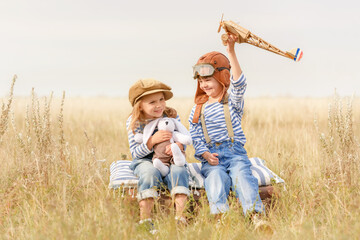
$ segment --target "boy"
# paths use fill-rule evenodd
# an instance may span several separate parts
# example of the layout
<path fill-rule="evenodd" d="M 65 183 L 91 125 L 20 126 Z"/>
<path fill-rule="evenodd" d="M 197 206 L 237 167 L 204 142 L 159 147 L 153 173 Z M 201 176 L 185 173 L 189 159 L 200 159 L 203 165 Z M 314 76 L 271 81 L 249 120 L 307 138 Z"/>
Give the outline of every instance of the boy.
<path fill-rule="evenodd" d="M 241 124 L 244 102 L 243 96 L 246 89 L 246 79 L 241 69 L 235 53 L 234 46 L 236 40 L 236 36 L 230 35 L 227 44 L 227 50 L 229 59 L 224 55 L 218 52 L 211 52 L 201 56 L 196 65 L 193 67 L 194 77 L 198 81 L 197 90 L 195 96 L 195 104 L 189 117 L 190 131 L 192 137 L 195 150 L 195 158 L 203 162 L 201 172 L 205 178 L 205 188 L 210 206 L 210 213 L 219 216 L 228 211 L 229 207 L 227 203 L 227 199 L 231 186 L 242 205 L 243 211 L 246 216 L 256 216 L 256 213 L 264 213 L 264 207 L 261 201 L 258 191 L 258 184 L 250 169 L 251 164 L 248 158 L 247 153 L 244 147 L 246 140 Z M 232 70 L 232 75 L 230 79 L 230 66 Z M 230 94 L 226 93 L 230 86 Z"/>

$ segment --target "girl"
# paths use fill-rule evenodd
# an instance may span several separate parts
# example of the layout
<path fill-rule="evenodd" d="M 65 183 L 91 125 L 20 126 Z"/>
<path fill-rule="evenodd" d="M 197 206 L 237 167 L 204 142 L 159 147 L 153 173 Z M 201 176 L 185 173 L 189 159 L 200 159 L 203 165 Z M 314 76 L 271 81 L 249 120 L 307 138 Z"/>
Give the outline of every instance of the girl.
<path fill-rule="evenodd" d="M 185 166 L 180 167 L 172 164 L 168 175 L 162 177 L 160 171 L 154 167 L 152 162 L 153 148 L 155 144 L 169 140 L 173 135 L 167 131 L 158 131 L 145 143 L 137 143 L 134 138 L 135 133 L 142 133 L 146 124 L 155 119 L 165 116 L 175 118 L 180 121 L 179 117 L 174 109 L 166 106 L 166 100 L 170 99 L 173 95 L 170 87 L 163 83 L 153 79 L 143 79 L 136 82 L 129 90 L 129 100 L 133 108 L 132 112 L 127 121 L 126 126 L 128 130 L 128 137 L 130 150 L 133 160 L 130 167 L 139 178 L 137 198 L 139 202 L 140 214 L 140 225 L 144 225 L 147 229 L 153 232 L 154 228 L 151 216 L 151 211 L 154 206 L 154 198 L 158 197 L 157 189 L 163 184 L 166 185 L 171 194 L 175 199 L 176 215 L 175 219 L 180 222 L 187 223 L 183 215 L 187 198 L 190 193 L 188 180 L 189 176 Z M 172 155 L 170 145 L 166 149 L 166 153 Z M 183 144 L 177 143 L 180 149 L 184 149 Z"/>

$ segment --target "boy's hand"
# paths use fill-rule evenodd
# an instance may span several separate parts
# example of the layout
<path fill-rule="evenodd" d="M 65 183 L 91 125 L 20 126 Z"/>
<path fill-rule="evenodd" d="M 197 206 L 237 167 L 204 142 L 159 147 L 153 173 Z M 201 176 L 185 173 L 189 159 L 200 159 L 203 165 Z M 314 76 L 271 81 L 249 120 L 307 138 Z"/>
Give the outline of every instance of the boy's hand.
<path fill-rule="evenodd" d="M 215 166 L 219 164 L 219 159 L 216 157 L 220 154 L 214 153 L 206 152 L 202 154 L 202 158 L 203 157 L 207 160 L 209 164 Z"/>
<path fill-rule="evenodd" d="M 232 53 L 236 50 L 234 50 L 235 44 L 238 39 L 239 38 L 235 35 L 231 33 L 228 33 L 228 37 L 229 35 L 227 42 L 226 41 L 227 45 L 226 44 L 227 48 L 228 49 L 226 49 L 228 53 Z"/>

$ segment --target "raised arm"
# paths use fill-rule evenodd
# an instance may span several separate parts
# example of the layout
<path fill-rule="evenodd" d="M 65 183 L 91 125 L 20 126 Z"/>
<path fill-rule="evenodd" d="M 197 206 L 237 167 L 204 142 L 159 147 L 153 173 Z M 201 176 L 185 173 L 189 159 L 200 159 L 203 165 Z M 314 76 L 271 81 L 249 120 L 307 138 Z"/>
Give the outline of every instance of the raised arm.
<path fill-rule="evenodd" d="M 235 43 L 237 40 L 237 36 L 230 33 L 228 33 L 229 36 L 226 42 L 228 57 L 230 62 L 232 74 L 232 78 L 230 90 L 230 98 L 232 99 L 233 105 L 234 107 L 238 109 L 238 111 L 242 111 L 244 103 L 243 97 L 246 89 L 246 80 L 245 76 L 244 76 L 236 55 L 235 48 Z"/>
<path fill-rule="evenodd" d="M 235 80 L 239 79 L 239 78 L 242 73 L 242 71 L 236 55 L 235 50 L 235 43 L 237 39 L 237 36 L 234 35 L 229 33 L 229 37 L 227 41 L 227 48 L 226 48 L 231 67 L 233 78 Z"/>

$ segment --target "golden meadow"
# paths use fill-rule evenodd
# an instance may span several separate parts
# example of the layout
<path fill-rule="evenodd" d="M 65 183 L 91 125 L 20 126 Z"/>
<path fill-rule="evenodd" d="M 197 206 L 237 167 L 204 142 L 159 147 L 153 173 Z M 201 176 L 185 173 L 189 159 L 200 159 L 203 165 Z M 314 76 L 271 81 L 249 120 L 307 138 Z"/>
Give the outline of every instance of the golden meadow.
<path fill-rule="evenodd" d="M 226 218 L 224 226 L 218 229 L 210 219 L 208 206 L 204 204 L 187 214 L 190 222 L 186 228 L 175 225 L 173 211 L 169 212 L 157 205 L 154 214 L 155 222 L 160 231 L 155 237 L 137 230 L 138 208 L 136 201 L 108 188 L 110 164 L 116 160 L 130 158 L 125 122 L 132 108 L 126 98 L 66 98 L 65 93 L 60 97 L 53 97 L 51 93 L 45 97 L 37 97 L 36 91 L 29 89 L 29 97 L 13 97 L 13 90 L 16 78 L 9 82 L 9 95 L 3 98 L 0 125 L 0 239 L 193 239 L 357 239 L 360 235 L 360 161 L 360 147 L 359 143 L 360 129 L 360 98 L 342 97 L 335 93 L 328 98 L 245 98 L 245 112 L 242 124 L 247 138 L 246 148 L 250 157 L 260 157 L 266 161 L 267 166 L 286 181 L 286 190 L 279 186 L 275 186 L 280 194 L 267 209 L 267 219 L 273 230 L 273 234 L 254 230 L 244 218 L 240 206 L 230 199 L 230 212 Z M 167 103 L 177 110 L 184 125 L 188 127 L 187 118 L 193 104 L 192 99 L 175 98 Z M 189 147 L 186 152 L 188 162 L 195 162 L 193 148 Z"/>

